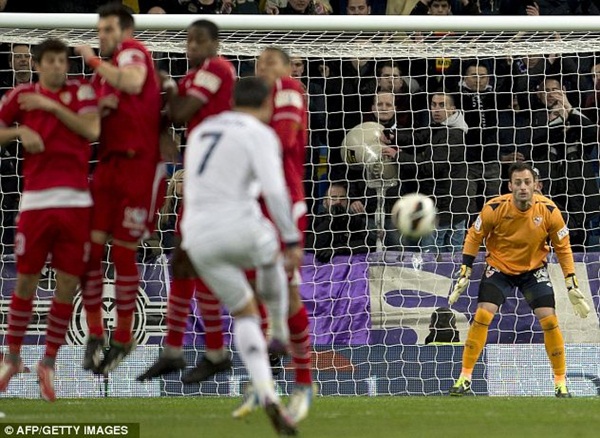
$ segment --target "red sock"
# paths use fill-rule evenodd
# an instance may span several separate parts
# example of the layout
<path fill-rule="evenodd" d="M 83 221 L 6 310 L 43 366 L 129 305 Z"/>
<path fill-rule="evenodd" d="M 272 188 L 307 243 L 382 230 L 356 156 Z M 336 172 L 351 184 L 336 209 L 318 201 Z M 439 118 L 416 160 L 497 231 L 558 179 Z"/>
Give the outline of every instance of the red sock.
<path fill-rule="evenodd" d="M 258 309 L 260 314 L 261 320 L 261 329 L 265 338 L 267 337 L 268 327 L 269 327 L 268 312 L 266 307 L 263 302 L 259 301 L 258 304 Z"/>
<path fill-rule="evenodd" d="M 116 280 L 115 287 L 117 318 L 117 326 L 114 333 L 113 338 L 116 342 L 125 344 L 130 342 L 132 338 L 132 329 L 133 317 L 135 309 L 135 302 L 137 295 L 139 283 L 139 276 L 136 264 L 136 251 L 119 245 L 114 245 L 112 249 L 112 256 L 116 272 Z"/>
<path fill-rule="evenodd" d="M 190 310 L 190 305 L 191 299 L 194 293 L 194 280 L 190 279 L 182 279 L 174 278 L 171 283 L 171 290 L 168 298 L 167 317 L 167 334 L 165 344 L 171 347 L 178 348 L 182 347 L 188 317 Z"/>
<path fill-rule="evenodd" d="M 73 310 L 73 305 L 70 303 L 61 303 L 53 299 L 48 318 L 46 337 L 45 357 L 55 359 L 60 346 L 64 344 L 66 334 L 69 326 L 70 320 Z"/>
<path fill-rule="evenodd" d="M 8 318 L 8 325 L 6 337 L 6 341 L 8 345 L 10 354 L 17 356 L 20 354 L 21 347 L 25 333 L 31 319 L 33 303 L 33 299 L 22 299 L 13 293 L 10 304 Z"/>
<path fill-rule="evenodd" d="M 84 307 L 86 311 L 86 320 L 88 327 L 88 333 L 97 337 L 104 336 L 102 304 L 103 280 L 102 260 L 104 255 L 104 245 L 98 244 L 92 242 L 85 276 L 82 280 L 82 286 L 83 292 L 82 294 Z"/>
<path fill-rule="evenodd" d="M 196 295 L 203 320 L 205 331 L 205 341 L 207 350 L 220 350 L 224 347 L 223 326 L 220 301 L 213 294 L 205 283 L 200 279 L 196 279 Z"/>
<path fill-rule="evenodd" d="M 312 380 L 311 369 L 311 353 L 309 335 L 309 325 L 308 316 L 305 308 L 303 305 L 299 311 L 288 319 L 288 323 L 290 332 L 292 361 L 295 371 L 295 382 L 298 384 L 311 384 Z"/>

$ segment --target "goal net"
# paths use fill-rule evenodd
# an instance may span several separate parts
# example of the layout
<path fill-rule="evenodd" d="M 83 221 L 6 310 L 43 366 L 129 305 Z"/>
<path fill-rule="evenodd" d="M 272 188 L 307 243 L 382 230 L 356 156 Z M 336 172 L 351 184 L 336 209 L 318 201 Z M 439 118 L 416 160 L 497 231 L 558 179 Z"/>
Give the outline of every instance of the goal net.
<path fill-rule="evenodd" d="M 507 168 L 513 161 L 531 162 L 540 174 L 539 190 L 557 203 L 568 221 L 582 290 L 594 310 L 585 321 L 573 316 L 557 261 L 552 254 L 547 274 L 555 286 L 557 309 L 566 341 L 570 389 L 577 394 L 596 394 L 595 379 L 600 373 L 597 357 L 600 250 L 598 127 L 600 96 L 600 27 L 581 17 L 569 17 L 569 22 L 525 17 L 457 17 L 443 22 L 432 17 L 326 17 L 213 17 L 222 27 L 221 54 L 232 60 L 240 76 L 253 75 L 255 59 L 264 47 L 277 46 L 290 52 L 294 73 L 305 85 L 311 114 L 305 184 L 310 220 L 301 290 L 310 317 L 314 375 L 323 395 L 443 394 L 460 371 L 461 346 L 476 308 L 478 280 L 483 275 L 484 253 L 477 258 L 469 291 L 449 311 L 447 299 L 460 264 L 463 234 L 486 200 L 507 190 Z M 98 379 L 79 370 L 86 330 L 81 299 L 77 297 L 69 339 L 58 361 L 58 397 L 209 394 L 239 395 L 247 376 L 236 355 L 234 370 L 199 386 L 183 387 L 175 375 L 157 383 L 139 384 L 132 379 L 155 359 L 166 330 L 165 314 L 170 275 L 168 261 L 173 244 L 172 209 L 166 208 L 159 219 L 159 232 L 139 249 L 140 289 L 134 330 L 141 347 L 108 379 Z M 476 393 L 498 395 L 552 395 L 551 372 L 543 347 L 543 333 L 523 297 L 509 297 L 491 325 L 486 350 L 475 369 L 473 389 Z M 97 45 L 94 15 L 47 17 L 0 13 L 0 93 L 36 78 L 29 55 L 31 47 L 48 37 L 61 38 L 72 47 L 82 44 Z M 3 147 L 0 173 L 2 266 L 0 333 L 6 333 L 8 305 L 16 281 L 13 241 L 20 191 L 21 146 L 17 143 Z M 177 79 L 186 73 L 185 28 L 194 18 L 189 16 L 137 17 L 137 36 L 151 50 L 159 68 Z M 399 197 L 416 191 L 435 198 L 440 223 L 433 239 L 412 240 L 399 235 L 391 221 L 390 208 Z M 23 355 L 30 365 L 41 352 L 54 277 L 50 262 L 43 274 Z M 185 339 L 188 363 L 198 361 L 204 349 L 204 327 L 194 302 Z M 113 265 L 106 261 L 104 306 L 108 328 L 114 323 Z M 9 388 L 8 395 L 37 395 L 35 378 L 25 375 Z M 277 384 L 286 393 L 294 379 L 291 364 L 286 362 Z M 177 164 L 169 164 L 171 179 L 166 206 L 176 203 Z M 88 75 L 80 57 L 71 57 L 71 75 Z M 231 340 L 231 319 L 224 314 L 225 339 Z M 177 128 L 173 133 L 185 143 L 185 133 Z"/>

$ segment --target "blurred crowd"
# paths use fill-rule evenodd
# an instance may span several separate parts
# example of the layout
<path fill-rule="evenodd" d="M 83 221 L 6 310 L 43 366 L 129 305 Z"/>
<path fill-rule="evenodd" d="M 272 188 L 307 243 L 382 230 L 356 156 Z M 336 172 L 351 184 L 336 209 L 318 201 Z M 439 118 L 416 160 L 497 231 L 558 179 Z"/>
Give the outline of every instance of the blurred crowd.
<path fill-rule="evenodd" d="M 600 0 L 422 0 L 123 0 L 122 3 L 128 6 L 136 13 L 175 14 L 214 14 L 219 13 L 228 14 L 232 13 L 249 14 L 263 13 L 272 14 L 294 14 L 313 15 L 317 14 L 354 15 L 407 15 L 414 14 L 457 15 L 466 14 L 539 15 L 598 14 L 600 10 Z M 9 12 L 54 13 L 93 13 L 101 5 L 115 0 L 56 0 L 52 1 L 42 0 L 0 0 L 0 9 Z"/>
<path fill-rule="evenodd" d="M 565 212 L 574 251 L 600 251 L 600 190 L 599 185 L 600 53 L 560 54 L 547 53 L 525 56 L 464 58 L 390 59 L 378 58 L 334 59 L 292 58 L 292 74 L 304 83 L 310 110 L 310 143 L 307 149 L 306 186 L 311 225 L 306 248 L 315 252 L 317 261 L 326 262 L 336 255 L 363 253 L 377 249 L 434 252 L 460 252 L 467 228 L 489 198 L 507 192 L 506 171 L 511 163 L 524 160 L 533 164 L 539 175 L 539 191 L 553 200 Z M 220 0 L 142 0 L 128 4 L 143 13 L 252 13 L 259 10 L 267 13 L 406 14 L 468 14 L 491 13 L 513 14 L 598 13 L 598 1 L 507 1 L 493 2 L 466 0 L 387 0 L 316 0 L 238 1 Z M 430 238 L 417 241 L 400 236 L 390 216 L 392 206 L 399 197 L 416 191 L 434 198 L 439 220 L 437 232 Z M 20 189 L 18 144 L 2 147 L 0 165 L 2 243 L 10 253 Z M 392 174 L 373 173 L 371 166 L 351 165 L 343 145 L 349 132 L 369 121 L 380 126 L 383 161 L 392 165 Z M 174 168 L 166 203 L 158 222 L 158 233 L 141 250 L 141 259 L 149 259 L 172 247 L 172 234 L 184 173 Z M 1 50 L 8 56 L 0 68 L 0 94 L 21 83 L 34 80 L 29 46 L 16 44 Z M 184 75 L 187 65 L 181 54 L 156 53 L 157 63 L 176 79 Z M 254 74 L 253 59 L 232 59 L 240 76 Z M 0 1 L 7 11 L 21 10 L 36 2 L 19 1 L 19 6 Z M 80 59 L 73 58 L 72 75 L 85 74 Z M 46 7 L 81 3 L 82 2 L 37 2 Z M 70 12 L 91 12 L 102 0 L 85 2 L 87 10 Z"/>

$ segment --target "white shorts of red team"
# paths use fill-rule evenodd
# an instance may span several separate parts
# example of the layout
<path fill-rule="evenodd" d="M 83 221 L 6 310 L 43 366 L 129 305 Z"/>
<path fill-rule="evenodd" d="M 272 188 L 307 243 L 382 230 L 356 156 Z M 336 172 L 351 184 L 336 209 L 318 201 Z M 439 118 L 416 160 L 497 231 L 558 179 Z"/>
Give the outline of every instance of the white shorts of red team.
<path fill-rule="evenodd" d="M 84 274 L 89 252 L 89 245 L 91 214 L 91 207 L 57 207 L 44 209 L 23 211 L 19 214 L 15 239 L 15 252 L 18 272 L 22 274 L 36 274 L 40 272 L 50 257 L 51 266 L 59 271 L 78 277 Z"/>

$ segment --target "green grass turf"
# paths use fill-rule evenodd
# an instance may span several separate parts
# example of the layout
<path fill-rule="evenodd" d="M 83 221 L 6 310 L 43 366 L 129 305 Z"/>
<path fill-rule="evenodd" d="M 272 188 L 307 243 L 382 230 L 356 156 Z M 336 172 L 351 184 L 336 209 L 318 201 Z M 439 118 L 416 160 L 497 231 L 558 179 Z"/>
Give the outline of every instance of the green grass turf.
<path fill-rule="evenodd" d="M 309 418 L 300 424 L 300 436 L 343 438 L 388 437 L 485 438 L 500 437 L 505 438 L 600 437 L 600 398 L 575 398 L 571 399 L 472 397 L 460 398 L 438 397 L 320 397 L 315 400 Z M 271 437 L 276 436 L 263 412 L 256 412 L 248 420 L 233 420 L 230 415 L 239 402 L 238 398 L 188 397 L 137 399 L 64 399 L 52 404 L 39 400 L 0 399 L 0 410 L 7 415 L 0 422 L 0 437 L 4 437 L 1 423 L 50 422 L 57 423 L 140 422 L 142 438 L 216 438 Z"/>

